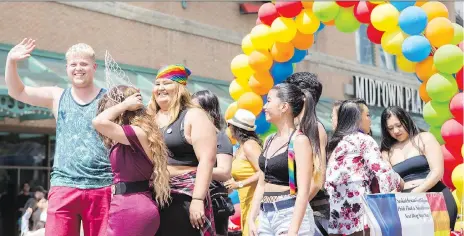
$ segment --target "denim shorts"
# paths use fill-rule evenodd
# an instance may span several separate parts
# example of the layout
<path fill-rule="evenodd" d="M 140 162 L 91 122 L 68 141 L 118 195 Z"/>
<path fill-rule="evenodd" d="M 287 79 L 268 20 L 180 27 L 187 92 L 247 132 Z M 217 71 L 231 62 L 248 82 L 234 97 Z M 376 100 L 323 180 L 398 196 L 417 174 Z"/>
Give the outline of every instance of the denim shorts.
<path fill-rule="evenodd" d="M 260 211 L 259 219 L 258 234 L 260 236 L 276 236 L 286 234 L 290 226 L 293 214 L 295 207 L 293 206 L 287 208 L 275 211 Z M 313 211 L 310 205 L 308 204 L 306 211 L 298 232 L 298 235 L 305 236 L 313 236 L 315 233 L 315 225 L 314 220 Z M 279 201 L 285 201 L 285 199 Z"/>

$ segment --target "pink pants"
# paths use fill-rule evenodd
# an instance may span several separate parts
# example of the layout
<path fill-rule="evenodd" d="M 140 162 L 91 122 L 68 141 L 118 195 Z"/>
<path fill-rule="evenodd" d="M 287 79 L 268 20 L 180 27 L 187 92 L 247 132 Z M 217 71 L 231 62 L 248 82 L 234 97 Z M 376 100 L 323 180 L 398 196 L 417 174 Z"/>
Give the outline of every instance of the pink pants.
<path fill-rule="evenodd" d="M 66 187 L 52 187 L 49 193 L 49 201 L 47 214 L 46 229 L 45 236 L 80 236 L 80 223 L 82 219 L 84 234 L 86 236 L 106 236 L 109 209 L 111 200 L 111 188 L 107 187 L 96 189 L 81 189 Z"/>

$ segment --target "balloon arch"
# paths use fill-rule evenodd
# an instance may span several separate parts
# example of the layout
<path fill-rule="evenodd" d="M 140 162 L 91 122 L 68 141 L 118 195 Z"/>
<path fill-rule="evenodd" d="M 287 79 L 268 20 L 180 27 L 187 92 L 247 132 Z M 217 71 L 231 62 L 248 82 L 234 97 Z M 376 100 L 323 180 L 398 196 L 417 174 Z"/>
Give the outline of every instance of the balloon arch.
<path fill-rule="evenodd" d="M 256 115 L 257 133 L 264 137 L 276 130 L 266 121 L 262 110 L 264 97 L 274 85 L 280 83 L 293 73 L 295 64 L 303 60 L 307 54 L 307 50 L 312 46 L 317 33 L 327 27 L 333 26 L 343 33 L 356 32 L 362 23 L 367 25 L 367 36 L 372 43 L 381 45 L 384 51 L 396 56 L 398 68 L 402 71 L 415 74 L 421 83 L 419 90 L 420 97 L 426 103 L 423 110 L 423 117 L 430 126 L 430 131 L 442 145 L 445 170 L 443 181 L 452 190 L 459 207 L 464 195 L 464 173 L 463 116 L 464 112 L 463 75 L 464 48 L 463 41 L 463 27 L 450 21 L 448 9 L 443 3 L 436 1 L 425 2 L 407 1 L 278 1 L 264 4 L 259 9 L 256 25 L 242 41 L 243 54 L 238 55 L 231 61 L 231 70 L 235 78 L 231 83 L 229 89 L 230 95 L 235 101 L 226 109 L 225 118 L 230 119 L 238 108 L 249 110 Z M 464 225 L 463 221 L 457 224 Z"/>

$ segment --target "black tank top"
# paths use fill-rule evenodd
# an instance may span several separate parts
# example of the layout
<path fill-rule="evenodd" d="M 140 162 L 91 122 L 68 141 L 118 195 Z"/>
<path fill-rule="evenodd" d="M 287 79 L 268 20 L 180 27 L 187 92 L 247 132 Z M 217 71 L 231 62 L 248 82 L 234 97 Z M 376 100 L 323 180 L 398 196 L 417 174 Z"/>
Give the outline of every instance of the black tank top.
<path fill-rule="evenodd" d="M 396 164 L 392 167 L 394 171 L 398 173 L 403 179 L 406 182 L 415 180 L 420 179 L 425 179 L 428 175 L 430 171 L 429 165 L 427 160 L 425 156 L 423 155 L 419 155 L 417 156 L 411 157 L 397 164 Z"/>
<path fill-rule="evenodd" d="M 277 185 L 285 186 L 289 186 L 288 161 L 288 145 L 292 136 L 294 135 L 294 132 L 291 133 L 289 141 L 283 146 L 276 151 L 277 152 L 281 150 L 282 148 L 286 146 L 286 151 L 276 155 L 274 153 L 272 157 L 266 158 L 263 153 L 267 153 L 267 150 L 275 136 L 274 135 L 269 139 L 264 148 L 264 149 L 259 158 L 259 165 L 260 169 L 264 172 L 265 178 L 265 182 Z M 295 184 L 297 187 L 296 180 L 295 180 Z M 296 168 L 295 170 L 295 177 L 296 175 Z"/>
<path fill-rule="evenodd" d="M 180 113 L 177 119 L 171 124 L 163 129 L 164 140 L 166 144 L 169 151 L 168 165 L 181 166 L 198 166 L 199 163 L 194 151 L 193 146 L 187 142 L 184 133 L 184 121 L 187 110 L 185 109 L 180 112 Z"/>

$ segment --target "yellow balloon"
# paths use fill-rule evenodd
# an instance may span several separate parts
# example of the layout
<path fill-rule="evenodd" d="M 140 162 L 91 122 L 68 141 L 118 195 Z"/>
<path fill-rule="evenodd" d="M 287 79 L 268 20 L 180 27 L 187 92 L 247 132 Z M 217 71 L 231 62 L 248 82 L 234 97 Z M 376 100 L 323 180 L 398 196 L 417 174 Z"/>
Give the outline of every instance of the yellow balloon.
<path fill-rule="evenodd" d="M 232 119 L 235 114 L 235 113 L 238 109 L 238 107 L 237 102 L 234 102 L 230 104 L 227 109 L 225 113 L 224 118 L 226 120 Z"/>
<path fill-rule="evenodd" d="M 266 50 L 270 48 L 272 48 L 271 47 L 275 41 L 275 40 L 270 27 L 264 24 L 259 24 L 261 25 L 257 25 L 251 30 L 250 37 L 253 47 L 258 50 Z"/>
<path fill-rule="evenodd" d="M 254 51 L 254 48 L 252 43 L 251 40 L 250 34 L 247 34 L 242 40 L 242 45 L 241 43 L 242 50 L 246 55 L 250 55 L 251 52 Z"/>
<path fill-rule="evenodd" d="M 377 30 L 387 32 L 387 31 L 391 31 L 398 27 L 399 17 L 400 13 L 399 12 L 393 5 L 389 3 L 388 3 L 378 5 L 372 10 L 371 15 L 371 22 L 372 24 Z"/>
<path fill-rule="evenodd" d="M 367 1 L 373 4 L 376 5 L 383 3 L 385 3 L 385 1 L 380 1 L 371 0 Z"/>
<path fill-rule="evenodd" d="M 464 230 L 464 220 L 459 220 L 461 221 L 457 221 L 455 224 L 455 228 L 454 229 L 455 231 L 459 231 Z"/>
<path fill-rule="evenodd" d="M 407 35 L 401 31 L 402 30 L 398 27 L 391 31 L 389 31 L 384 33 L 381 39 L 381 43 L 383 50 L 390 54 L 395 55 L 401 55 L 402 53 L 402 46 L 403 42 L 407 37 Z"/>
<path fill-rule="evenodd" d="M 247 83 L 238 82 L 237 80 L 233 80 L 229 86 L 229 93 L 232 98 L 236 101 L 245 93 L 247 92 L 251 92 L 251 89 Z"/>
<path fill-rule="evenodd" d="M 289 42 L 295 37 L 296 33 L 297 30 L 296 25 L 293 19 L 282 17 L 277 17 L 273 22 L 271 26 L 271 31 L 273 35 L 273 36 L 277 42 Z"/>
<path fill-rule="evenodd" d="M 237 142 L 237 140 L 232 137 L 232 133 L 229 127 L 227 128 L 226 129 L 226 134 L 228 137 L 232 145 L 235 145 Z"/>
<path fill-rule="evenodd" d="M 458 212 L 458 213 L 461 212 L 462 202 L 464 200 L 464 196 L 463 196 L 462 192 L 458 191 L 459 190 L 454 190 L 452 193 L 453 196 L 457 206 Z"/>
<path fill-rule="evenodd" d="M 461 150 L 461 155 L 464 159 L 464 145 L 463 143 Z"/>
<path fill-rule="evenodd" d="M 408 60 L 402 55 L 398 55 L 396 59 L 397 60 L 397 64 L 399 68 L 400 69 L 405 72 L 411 73 L 415 72 L 416 66 L 417 63 L 413 62 L 412 62 Z"/>
<path fill-rule="evenodd" d="M 454 169 L 452 173 L 452 180 L 453 184 L 455 187 L 459 192 L 463 192 L 464 188 L 464 164 L 461 164 L 454 168 Z"/>
<path fill-rule="evenodd" d="M 319 20 L 314 14 L 311 9 L 305 9 L 300 12 L 300 14 L 296 17 L 295 21 L 298 31 L 304 34 L 311 34 L 315 33 L 318 29 L 320 25 L 321 22 Z"/>
<path fill-rule="evenodd" d="M 249 78 L 254 72 L 250 66 L 249 65 L 248 60 L 248 56 L 244 54 L 239 54 L 241 55 L 238 55 L 232 60 L 231 65 L 231 70 L 234 76 L 240 78 Z"/>

